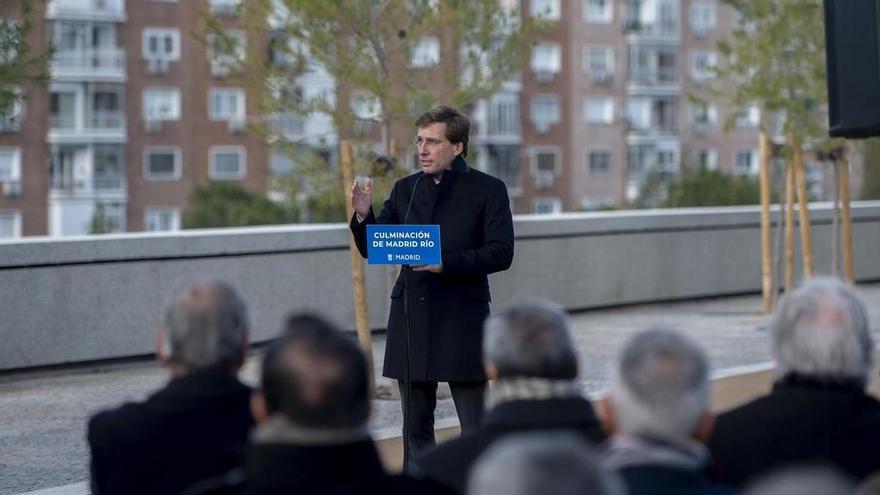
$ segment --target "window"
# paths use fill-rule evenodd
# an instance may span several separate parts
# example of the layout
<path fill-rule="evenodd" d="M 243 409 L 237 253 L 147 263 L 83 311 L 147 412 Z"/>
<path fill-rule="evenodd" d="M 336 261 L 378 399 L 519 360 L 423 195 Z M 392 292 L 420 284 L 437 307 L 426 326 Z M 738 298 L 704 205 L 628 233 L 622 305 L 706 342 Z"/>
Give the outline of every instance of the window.
<path fill-rule="evenodd" d="M 559 45 L 555 43 L 538 43 L 532 49 L 531 67 L 540 82 L 547 82 L 552 81 L 553 76 L 561 70 L 561 50 Z"/>
<path fill-rule="evenodd" d="M 750 105 L 748 108 L 737 110 L 735 116 L 735 127 L 758 127 L 760 120 L 760 110 L 757 105 Z"/>
<path fill-rule="evenodd" d="M 180 33 L 178 29 L 168 28 L 144 28 L 142 36 L 142 53 L 145 60 L 160 60 L 175 61 L 180 59 Z"/>
<path fill-rule="evenodd" d="M 611 82 L 614 71 L 614 54 L 613 47 L 605 45 L 585 45 L 583 51 L 583 59 L 582 64 L 584 72 L 591 77 L 591 82 L 595 84 L 606 84 Z"/>
<path fill-rule="evenodd" d="M 560 0 L 531 0 L 531 16 L 547 20 L 559 20 L 561 16 L 560 4 Z"/>
<path fill-rule="evenodd" d="M 691 74 L 693 79 L 697 81 L 704 81 L 710 79 L 714 76 L 714 68 L 716 64 L 716 57 L 714 52 L 704 51 L 699 51 L 691 54 Z"/>
<path fill-rule="evenodd" d="M 718 166 L 717 151 L 710 148 L 698 149 L 694 151 L 694 162 L 698 167 L 709 170 L 717 170 Z"/>
<path fill-rule="evenodd" d="M 211 9 L 215 14 L 224 15 L 231 15 L 236 14 L 238 8 L 241 3 L 241 0 L 209 0 L 209 5 Z"/>
<path fill-rule="evenodd" d="M 440 60 L 440 49 L 439 40 L 435 37 L 422 37 L 413 47 L 410 59 L 410 67 L 417 68 L 429 68 L 437 65 Z"/>
<path fill-rule="evenodd" d="M 243 89 L 237 88 L 211 88 L 209 91 L 209 101 L 208 116 L 211 121 L 243 121 L 245 118 L 245 93 Z"/>
<path fill-rule="evenodd" d="M 717 120 L 717 111 L 715 105 L 704 101 L 698 101 L 691 104 L 692 123 L 697 126 L 706 127 L 713 125 Z"/>
<path fill-rule="evenodd" d="M 21 152 L 19 147 L 0 147 L 0 183 L 13 182 L 17 182 L 21 180 Z"/>
<path fill-rule="evenodd" d="M 144 89 L 143 98 L 143 115 L 145 120 L 152 121 L 175 121 L 180 119 L 180 90 L 177 88 L 162 88 L 154 87 Z"/>
<path fill-rule="evenodd" d="M 209 175 L 212 179 L 243 179 L 246 175 L 246 153 L 244 148 L 239 146 L 212 146 L 209 152 L 210 156 Z"/>
<path fill-rule="evenodd" d="M 690 5 L 689 16 L 691 29 L 694 35 L 700 37 L 706 36 L 716 26 L 715 7 L 713 3 L 704 1 L 695 2 Z"/>
<path fill-rule="evenodd" d="M 611 168 L 611 153 L 607 150 L 589 150 L 587 153 L 587 168 L 589 175 L 609 175 Z"/>
<path fill-rule="evenodd" d="M 537 147 L 530 150 L 530 166 L 532 174 L 534 177 L 536 187 L 540 188 L 549 187 L 553 185 L 555 178 L 559 174 L 559 170 L 561 159 L 561 153 L 559 149 L 555 147 Z"/>
<path fill-rule="evenodd" d="M 234 30 L 226 31 L 226 36 L 208 35 L 208 44 L 209 48 L 208 53 L 211 65 L 211 73 L 215 76 L 224 76 L 237 67 L 245 59 L 246 41 L 245 35 L 242 31 Z"/>
<path fill-rule="evenodd" d="M 485 152 L 488 163 L 487 170 L 490 174 L 500 179 L 505 183 L 512 194 L 520 189 L 520 160 L 519 147 L 516 145 L 488 145 Z"/>
<path fill-rule="evenodd" d="M 555 95 L 537 95 L 532 98 L 531 109 L 531 120 L 538 132 L 543 133 L 547 132 L 551 126 L 561 121 L 559 97 Z"/>
<path fill-rule="evenodd" d="M 145 231 L 173 231 L 180 230 L 181 221 L 180 220 L 180 209 L 172 207 L 149 207 L 145 207 L 144 222 Z"/>
<path fill-rule="evenodd" d="M 584 118 L 585 122 L 593 124 L 612 124 L 614 119 L 614 100 L 610 97 L 587 97 L 584 102 Z"/>
<path fill-rule="evenodd" d="M 15 132 L 20 130 L 23 120 L 23 97 L 18 87 L 12 89 L 14 95 L 10 107 L 6 113 L 0 116 L 0 132 Z"/>
<path fill-rule="evenodd" d="M 532 211 L 536 214 L 552 214 L 561 212 L 561 201 L 557 198 L 535 198 L 533 201 L 533 206 Z"/>
<path fill-rule="evenodd" d="M 742 149 L 736 151 L 734 167 L 734 173 L 741 175 L 753 174 L 757 174 L 757 151 L 752 149 Z"/>
<path fill-rule="evenodd" d="M 21 213 L 17 210 L 0 210 L 0 239 L 7 239 L 21 237 Z"/>
<path fill-rule="evenodd" d="M 583 0 L 583 17 L 585 21 L 589 23 L 610 23 L 613 15 L 612 9 L 613 5 L 612 0 Z"/>
<path fill-rule="evenodd" d="M 513 94 L 504 94 L 502 95 L 497 95 L 490 101 L 488 121 L 488 134 L 494 135 L 503 134 L 508 135 L 515 134 L 519 134 L 519 112 L 518 107 L 519 103 L 517 95 Z"/>
<path fill-rule="evenodd" d="M 144 152 L 144 175 L 145 179 L 154 181 L 165 180 L 176 180 L 180 178 L 181 172 L 181 156 L 180 149 L 176 147 L 157 147 L 147 147 Z"/>

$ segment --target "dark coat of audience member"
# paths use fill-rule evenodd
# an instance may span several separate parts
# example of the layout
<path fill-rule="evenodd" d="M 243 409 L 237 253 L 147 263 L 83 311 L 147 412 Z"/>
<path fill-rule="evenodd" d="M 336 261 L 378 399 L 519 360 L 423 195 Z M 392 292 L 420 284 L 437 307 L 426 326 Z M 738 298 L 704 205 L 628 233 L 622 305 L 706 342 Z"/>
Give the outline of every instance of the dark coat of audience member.
<path fill-rule="evenodd" d="M 489 393 L 489 408 L 479 430 L 441 444 L 416 460 L 412 469 L 414 475 L 438 481 L 455 489 L 457 493 L 464 493 L 468 477 L 473 464 L 484 451 L 500 439 L 514 433 L 525 432 L 573 431 L 593 445 L 604 438 L 600 424 L 589 401 L 581 396 L 576 379 L 578 372 L 578 358 L 570 336 L 565 315 L 557 309 L 542 305 L 526 305 L 514 308 L 487 320 L 484 342 L 484 356 L 488 376 L 496 380 Z"/>
<path fill-rule="evenodd" d="M 233 289 L 219 282 L 210 282 L 193 286 L 185 290 L 167 309 L 163 326 L 158 332 L 158 356 L 171 375 L 170 383 L 143 402 L 126 404 L 114 409 L 98 413 L 88 421 L 87 437 L 91 452 L 91 490 L 94 495 L 136 495 L 177 494 L 195 481 L 220 474 L 240 464 L 253 422 L 249 406 L 251 390 L 236 378 L 247 348 L 247 313 L 245 305 Z"/>
<path fill-rule="evenodd" d="M 779 377 L 769 394 L 718 416 L 709 445 L 715 458 L 718 479 L 738 487 L 775 469 L 801 464 L 828 464 L 861 480 L 880 468 L 880 402 L 865 393 L 866 381 L 872 368 L 874 348 L 868 328 L 865 308 L 852 289 L 840 282 L 828 279 L 813 279 L 781 301 L 771 322 L 773 351 Z"/>
<path fill-rule="evenodd" d="M 276 495 L 407 494 L 446 495 L 450 491 L 434 482 L 387 474 L 367 428 L 370 407 L 366 360 L 356 344 L 329 323 L 316 316 L 299 315 L 289 318 L 282 338 L 266 352 L 262 372 L 262 389 L 253 397 L 252 411 L 258 425 L 252 437 L 243 466 L 221 477 L 202 481 L 187 491 L 186 495 Z"/>

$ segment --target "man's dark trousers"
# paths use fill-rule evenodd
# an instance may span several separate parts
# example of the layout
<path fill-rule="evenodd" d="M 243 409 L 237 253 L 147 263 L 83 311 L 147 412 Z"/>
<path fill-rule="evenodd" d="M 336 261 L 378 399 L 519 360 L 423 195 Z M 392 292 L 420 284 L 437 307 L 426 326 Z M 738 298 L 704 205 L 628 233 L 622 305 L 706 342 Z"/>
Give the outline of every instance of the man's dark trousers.
<path fill-rule="evenodd" d="M 436 393 L 438 386 L 438 382 L 412 382 L 412 392 L 410 432 L 410 456 L 412 457 L 436 445 L 434 430 L 434 412 L 436 404 Z M 470 381 L 466 382 L 448 382 L 463 434 L 477 428 L 480 424 L 484 407 L 484 398 L 486 385 L 486 381 Z M 406 394 L 404 381 L 399 379 L 398 384 L 401 397 L 405 400 Z"/>

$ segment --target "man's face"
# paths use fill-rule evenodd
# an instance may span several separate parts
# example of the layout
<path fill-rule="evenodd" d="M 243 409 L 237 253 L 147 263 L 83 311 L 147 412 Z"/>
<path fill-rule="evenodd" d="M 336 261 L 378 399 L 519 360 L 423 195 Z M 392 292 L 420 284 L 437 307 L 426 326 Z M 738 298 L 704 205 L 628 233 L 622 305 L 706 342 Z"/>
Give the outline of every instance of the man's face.
<path fill-rule="evenodd" d="M 439 176 L 444 171 L 450 169 L 453 159 L 463 151 L 463 143 L 452 144 L 445 136 L 446 124 L 439 121 L 418 129 L 416 141 L 420 165 L 423 172 L 432 176 Z"/>

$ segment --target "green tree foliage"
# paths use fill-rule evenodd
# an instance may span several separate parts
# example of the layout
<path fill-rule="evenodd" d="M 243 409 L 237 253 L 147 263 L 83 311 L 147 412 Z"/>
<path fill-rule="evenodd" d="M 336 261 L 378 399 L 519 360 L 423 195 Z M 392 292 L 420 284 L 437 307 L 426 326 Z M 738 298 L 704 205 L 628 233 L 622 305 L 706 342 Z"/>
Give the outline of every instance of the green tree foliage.
<path fill-rule="evenodd" d="M 667 196 L 666 206 L 673 207 L 747 205 L 759 204 L 759 187 L 756 179 L 749 176 L 736 176 L 715 170 L 709 170 L 702 167 L 695 171 L 684 173 L 681 178 L 669 184 Z"/>
<path fill-rule="evenodd" d="M 0 50 L 0 116 L 7 116 L 13 108 L 14 103 L 22 97 L 21 85 L 27 82 L 32 82 L 44 85 L 49 81 L 48 62 L 52 53 L 51 49 L 36 54 L 27 43 L 27 37 L 31 30 L 34 16 L 34 0 L 0 0 Z"/>
<path fill-rule="evenodd" d="M 492 0 L 249 0 L 240 13 L 240 22 L 249 40 L 269 40 L 272 56 L 268 57 L 262 44 L 249 43 L 244 60 L 232 73 L 248 91 L 250 100 L 256 102 L 259 115 L 327 115 L 340 135 L 345 135 L 356 143 L 353 163 L 357 175 L 371 175 L 374 180 L 374 198 L 381 200 L 382 192 L 409 167 L 383 167 L 381 176 L 374 174 L 377 155 L 387 157 L 392 164 L 403 164 L 401 146 L 391 149 L 393 129 L 408 126 L 422 111 L 441 102 L 464 108 L 499 91 L 503 83 L 522 68 L 529 57 L 531 45 L 546 24 L 503 6 L 511 2 Z M 330 181 L 306 159 L 309 147 L 322 146 L 322 136 L 308 136 L 292 142 L 270 120 L 253 123 L 249 128 L 264 135 L 268 142 L 281 146 L 296 163 L 298 182 L 286 181 L 289 195 L 341 195 L 339 176 Z M 305 97 L 301 79 L 316 70 L 323 70 L 337 82 L 336 94 L 325 97 Z M 439 42 L 440 61 L 433 67 L 413 66 L 410 59 L 426 36 Z M 222 20 L 208 15 L 206 19 L 207 32 L 217 39 L 225 37 Z M 380 131 L 381 147 L 373 146 L 371 125 Z M 235 51 L 234 41 L 214 43 L 214 47 Z"/>
<path fill-rule="evenodd" d="M 293 215 L 283 207 L 271 201 L 263 195 L 250 192 L 235 183 L 218 181 L 211 181 L 206 184 L 195 186 L 183 215 L 183 228 L 212 228 L 280 224 L 289 223 Z"/>
<path fill-rule="evenodd" d="M 103 234 L 117 232 L 121 230 L 121 226 L 116 218 L 111 216 L 107 215 L 105 205 L 98 203 L 89 226 L 89 234 Z"/>
<path fill-rule="evenodd" d="M 715 71 L 726 86 L 714 88 L 716 93 L 738 108 L 757 103 L 762 111 L 762 130 L 771 132 L 769 118 L 773 114 L 782 116 L 782 134 L 814 149 L 830 147 L 825 109 L 827 103 L 825 53 L 822 0 L 722 0 L 737 12 L 740 21 L 734 28 L 732 38 L 719 42 L 720 63 Z M 735 114 L 726 119 L 727 127 L 732 126 Z"/>
<path fill-rule="evenodd" d="M 862 200 L 875 199 L 880 199 L 880 138 L 870 138 L 865 143 L 865 165 L 862 189 L 860 196 Z"/>

